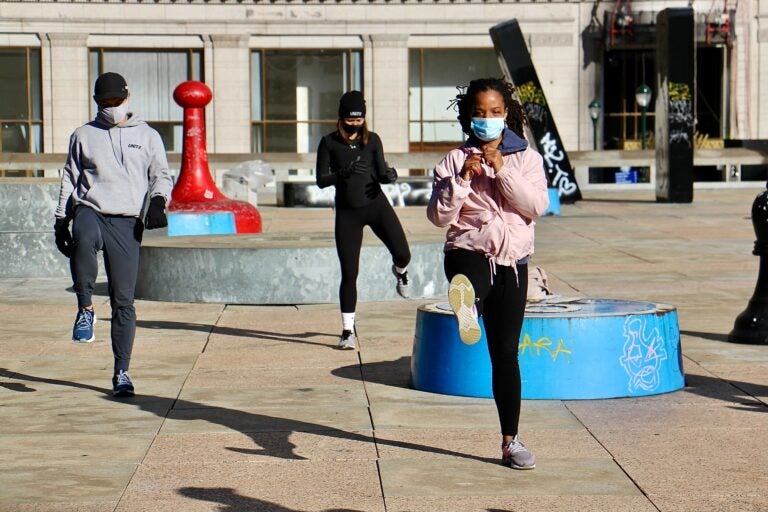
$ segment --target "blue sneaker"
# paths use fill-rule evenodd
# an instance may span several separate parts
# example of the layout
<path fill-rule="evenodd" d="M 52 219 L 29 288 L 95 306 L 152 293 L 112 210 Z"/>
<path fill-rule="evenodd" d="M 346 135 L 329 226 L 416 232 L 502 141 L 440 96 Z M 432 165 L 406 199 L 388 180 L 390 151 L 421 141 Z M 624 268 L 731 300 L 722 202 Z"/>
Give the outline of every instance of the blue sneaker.
<path fill-rule="evenodd" d="M 76 343 L 89 343 L 95 340 L 94 330 L 93 327 L 96 321 L 96 319 L 94 311 L 87 309 L 80 309 L 78 313 L 74 324 L 72 340 Z"/>
<path fill-rule="evenodd" d="M 135 395 L 133 384 L 128 374 L 124 371 L 120 369 L 119 373 L 114 376 L 112 380 L 113 388 L 113 397 L 130 397 Z"/>

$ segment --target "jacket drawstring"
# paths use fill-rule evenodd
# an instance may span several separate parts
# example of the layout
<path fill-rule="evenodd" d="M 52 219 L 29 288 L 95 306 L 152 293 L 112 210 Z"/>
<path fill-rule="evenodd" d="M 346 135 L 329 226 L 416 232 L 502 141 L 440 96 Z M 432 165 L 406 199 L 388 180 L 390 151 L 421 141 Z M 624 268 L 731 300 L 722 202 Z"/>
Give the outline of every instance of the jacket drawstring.
<path fill-rule="evenodd" d="M 494 283 L 494 277 L 496 273 L 496 259 L 494 255 L 490 254 L 485 254 L 486 258 L 489 264 L 490 274 L 490 281 L 492 287 Z"/>
<path fill-rule="evenodd" d="M 485 256 L 488 262 L 490 270 L 490 281 L 492 287 L 494 283 L 494 277 L 496 273 L 496 257 L 491 254 L 486 254 Z M 519 274 L 517 268 L 518 264 L 528 263 L 528 256 L 519 260 L 516 260 L 511 266 L 515 275 L 517 287 L 519 288 L 520 285 L 519 280 Z"/>

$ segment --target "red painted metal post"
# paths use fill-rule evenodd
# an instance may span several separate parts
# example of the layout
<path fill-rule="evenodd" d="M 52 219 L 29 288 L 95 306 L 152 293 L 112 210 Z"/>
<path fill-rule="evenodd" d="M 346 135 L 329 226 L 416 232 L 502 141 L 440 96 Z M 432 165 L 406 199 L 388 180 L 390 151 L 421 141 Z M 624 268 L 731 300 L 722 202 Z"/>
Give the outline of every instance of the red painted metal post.
<path fill-rule="evenodd" d="M 256 207 L 248 202 L 230 199 L 223 195 L 216 186 L 209 169 L 205 134 L 204 108 L 212 99 L 212 92 L 204 83 L 197 81 L 186 81 L 175 88 L 173 95 L 174 99 L 184 110 L 183 130 L 184 134 L 182 160 L 179 176 L 172 192 L 172 200 L 169 206 L 170 212 L 183 213 L 200 213 L 233 212 L 237 233 L 260 233 L 262 229 L 261 217 Z"/>

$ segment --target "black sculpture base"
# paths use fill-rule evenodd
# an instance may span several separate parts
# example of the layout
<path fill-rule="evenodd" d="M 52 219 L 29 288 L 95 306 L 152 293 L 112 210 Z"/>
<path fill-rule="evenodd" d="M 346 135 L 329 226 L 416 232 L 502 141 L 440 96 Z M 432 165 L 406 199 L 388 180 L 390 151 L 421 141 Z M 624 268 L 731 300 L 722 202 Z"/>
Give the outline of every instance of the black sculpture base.
<path fill-rule="evenodd" d="M 755 198 L 751 211 L 753 227 L 756 235 L 756 241 L 752 253 L 760 257 L 760 263 L 757 281 L 754 293 L 748 304 L 747 308 L 736 318 L 733 330 L 729 333 L 727 341 L 735 343 L 768 345 L 768 191 L 764 191 Z"/>
<path fill-rule="evenodd" d="M 750 300 L 747 307 L 736 319 L 734 323 L 734 327 L 728 336 L 727 341 L 732 343 L 768 345 L 768 302 L 764 300 Z"/>

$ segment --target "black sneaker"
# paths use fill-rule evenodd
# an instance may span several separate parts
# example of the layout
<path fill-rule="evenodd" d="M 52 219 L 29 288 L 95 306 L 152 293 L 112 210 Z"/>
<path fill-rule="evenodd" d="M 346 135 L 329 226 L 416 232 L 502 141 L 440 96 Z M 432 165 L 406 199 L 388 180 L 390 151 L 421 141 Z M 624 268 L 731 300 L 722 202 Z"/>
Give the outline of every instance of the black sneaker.
<path fill-rule="evenodd" d="M 113 397 L 130 397 L 135 395 L 133 384 L 130 377 L 125 371 L 122 370 L 112 378 L 113 389 Z"/>

